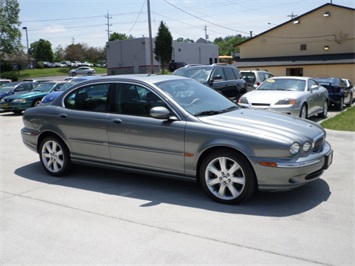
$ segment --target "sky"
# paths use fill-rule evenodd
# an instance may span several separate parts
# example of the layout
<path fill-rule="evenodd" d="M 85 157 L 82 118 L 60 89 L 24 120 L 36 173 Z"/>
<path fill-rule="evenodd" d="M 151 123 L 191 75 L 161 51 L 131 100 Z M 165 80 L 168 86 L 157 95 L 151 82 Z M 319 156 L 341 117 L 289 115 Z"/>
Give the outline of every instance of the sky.
<path fill-rule="evenodd" d="M 26 47 L 27 40 L 25 31 L 22 27 L 27 27 L 27 32 L 29 45 L 40 39 L 49 40 L 54 51 L 59 45 L 63 48 L 73 43 L 79 43 L 98 48 L 104 47 L 108 39 L 108 33 L 118 32 L 135 37 L 149 37 L 147 3 L 150 2 L 152 36 L 156 37 L 161 20 L 165 23 L 174 39 L 181 38 L 196 40 L 208 36 L 208 40 L 212 41 L 216 38 L 240 34 L 244 36 L 257 35 L 278 25 L 286 22 L 296 15 L 302 15 L 327 3 L 331 3 L 346 7 L 355 8 L 355 0 L 334 0 L 330 1 L 322 0 L 276 0 L 270 1 L 266 0 L 18 0 L 20 8 L 20 16 L 22 39 L 22 44 Z"/>

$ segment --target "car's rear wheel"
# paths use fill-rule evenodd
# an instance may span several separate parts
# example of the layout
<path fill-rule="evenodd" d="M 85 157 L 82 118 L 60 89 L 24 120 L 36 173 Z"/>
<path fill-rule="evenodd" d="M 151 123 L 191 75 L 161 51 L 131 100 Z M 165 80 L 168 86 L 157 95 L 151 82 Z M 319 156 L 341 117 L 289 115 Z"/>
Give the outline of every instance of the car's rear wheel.
<path fill-rule="evenodd" d="M 88 72 L 87 75 L 91 76 L 92 74 L 92 72 Z"/>
<path fill-rule="evenodd" d="M 71 168 L 72 164 L 70 158 L 70 154 L 68 149 L 64 142 L 58 138 L 53 136 L 50 136 L 45 138 L 41 141 L 39 150 L 40 160 L 43 167 L 47 173 L 53 176 L 62 176 L 68 173 Z"/>
<path fill-rule="evenodd" d="M 248 161 L 241 155 L 233 151 L 223 149 L 215 151 L 207 155 L 202 162 L 199 171 L 199 180 L 202 187 L 209 197 L 218 202 L 226 204 L 234 204 L 243 202 L 250 198 L 254 193 L 256 189 L 256 179 L 254 171 Z"/>
<path fill-rule="evenodd" d="M 301 108 L 300 115 L 298 115 L 302 118 L 307 119 L 308 117 L 308 112 L 307 105 L 305 104 L 303 104 Z"/>
<path fill-rule="evenodd" d="M 319 117 L 325 118 L 327 117 L 328 111 L 328 103 L 326 100 L 323 105 L 323 109 L 322 113 L 318 114 L 321 116 Z"/>

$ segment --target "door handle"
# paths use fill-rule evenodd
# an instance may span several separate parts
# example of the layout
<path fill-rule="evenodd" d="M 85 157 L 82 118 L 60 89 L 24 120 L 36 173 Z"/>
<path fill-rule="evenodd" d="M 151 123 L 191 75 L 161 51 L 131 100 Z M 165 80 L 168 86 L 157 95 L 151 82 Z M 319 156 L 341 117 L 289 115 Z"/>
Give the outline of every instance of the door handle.
<path fill-rule="evenodd" d="M 113 123 L 118 124 L 122 123 L 122 119 L 116 118 L 117 119 L 113 119 Z"/>
<path fill-rule="evenodd" d="M 67 118 L 67 114 L 63 113 L 59 115 L 61 118 Z"/>

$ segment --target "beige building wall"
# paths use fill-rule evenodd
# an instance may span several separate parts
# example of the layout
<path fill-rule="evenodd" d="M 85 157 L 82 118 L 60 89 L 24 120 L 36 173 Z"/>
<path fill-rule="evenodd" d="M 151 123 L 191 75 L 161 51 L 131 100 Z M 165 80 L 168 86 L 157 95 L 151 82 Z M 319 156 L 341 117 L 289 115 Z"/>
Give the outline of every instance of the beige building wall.
<path fill-rule="evenodd" d="M 257 69 L 270 71 L 274 76 L 284 76 L 289 75 L 288 70 L 291 69 L 302 69 L 303 73 L 303 76 L 312 77 L 337 77 L 349 79 L 355 82 L 355 78 L 354 65 L 352 64 L 341 64 L 337 65 L 295 65 L 289 66 L 281 65 L 283 66 L 261 67 Z M 243 67 L 245 68 L 240 68 L 240 70 L 255 70 L 256 68 L 247 68 Z"/>
<path fill-rule="evenodd" d="M 355 14 L 354 10 L 331 5 L 327 5 L 314 11 L 298 17 L 291 21 L 264 33 L 240 45 L 240 59 L 249 58 L 277 57 L 288 56 L 296 56 L 328 54 L 351 53 L 355 53 Z M 329 17 L 324 15 L 329 13 Z M 324 49 L 328 46 L 328 50 Z"/>

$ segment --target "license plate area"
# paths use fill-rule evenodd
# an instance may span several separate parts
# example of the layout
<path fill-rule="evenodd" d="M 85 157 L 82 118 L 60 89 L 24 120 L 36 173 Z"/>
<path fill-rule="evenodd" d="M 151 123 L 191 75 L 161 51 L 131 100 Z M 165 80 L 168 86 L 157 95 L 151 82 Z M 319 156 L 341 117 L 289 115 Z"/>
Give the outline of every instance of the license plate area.
<path fill-rule="evenodd" d="M 331 153 L 326 155 L 325 158 L 325 159 L 323 167 L 324 170 L 330 168 L 328 167 L 332 164 L 333 160 L 333 151 L 331 151 Z"/>

